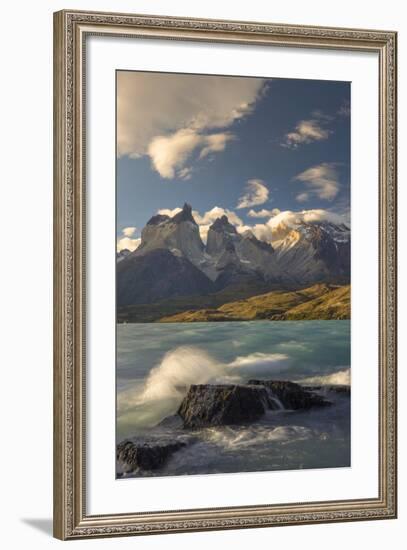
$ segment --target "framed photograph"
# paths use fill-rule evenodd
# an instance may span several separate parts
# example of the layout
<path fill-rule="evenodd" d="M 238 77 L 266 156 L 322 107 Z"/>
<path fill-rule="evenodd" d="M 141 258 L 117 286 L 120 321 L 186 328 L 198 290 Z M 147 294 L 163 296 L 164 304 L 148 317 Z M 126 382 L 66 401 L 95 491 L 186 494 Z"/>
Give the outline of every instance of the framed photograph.
<path fill-rule="evenodd" d="M 69 11 L 60 11 L 54 17 L 54 194 L 55 245 L 54 266 L 54 535 L 61 539 L 396 518 L 396 32 Z"/>

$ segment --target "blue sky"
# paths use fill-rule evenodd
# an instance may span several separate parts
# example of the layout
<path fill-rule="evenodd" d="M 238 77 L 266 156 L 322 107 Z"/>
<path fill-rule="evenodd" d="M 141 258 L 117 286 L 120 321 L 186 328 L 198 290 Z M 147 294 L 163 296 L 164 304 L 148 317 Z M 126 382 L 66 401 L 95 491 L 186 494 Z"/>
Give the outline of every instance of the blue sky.
<path fill-rule="evenodd" d="M 253 228 L 256 235 L 267 240 L 268 232 L 261 230 L 281 212 L 319 212 L 318 216 L 342 216 L 347 221 L 350 207 L 350 82 L 285 79 L 270 79 L 130 72 L 119 71 L 117 75 L 117 151 L 117 230 L 118 248 L 135 248 L 139 242 L 140 232 L 150 217 L 161 210 L 170 213 L 187 202 L 192 205 L 203 236 L 212 220 L 224 211 L 239 229 Z"/>

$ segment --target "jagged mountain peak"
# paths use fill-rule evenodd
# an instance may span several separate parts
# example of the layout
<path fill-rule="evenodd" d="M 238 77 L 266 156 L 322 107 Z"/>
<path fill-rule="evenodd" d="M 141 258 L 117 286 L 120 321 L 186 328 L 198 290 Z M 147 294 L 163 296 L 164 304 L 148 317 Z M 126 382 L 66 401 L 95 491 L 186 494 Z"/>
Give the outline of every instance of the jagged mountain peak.
<path fill-rule="evenodd" d="M 186 203 L 184 203 L 182 210 L 175 215 L 175 216 L 170 219 L 174 223 L 179 223 L 187 221 L 189 221 L 195 224 L 196 224 L 196 222 L 192 214 L 192 208 L 190 204 Z"/>
<path fill-rule="evenodd" d="M 211 229 L 218 232 L 226 231 L 226 232 L 234 234 L 237 234 L 237 231 L 235 227 L 230 223 L 228 218 L 227 215 L 222 215 L 222 216 L 216 219 L 213 223 L 210 228 Z"/>
<path fill-rule="evenodd" d="M 204 257 L 202 257 L 204 246 L 200 236 L 198 227 L 192 215 L 192 209 L 190 205 L 185 203 L 183 209 L 172 217 L 165 214 L 157 214 L 151 218 L 141 233 L 141 244 L 133 254 L 137 256 L 141 256 L 153 250 L 160 249 L 165 249 L 177 256 L 183 256 L 188 259 L 194 264 L 200 264 Z"/>
<path fill-rule="evenodd" d="M 179 223 L 189 221 L 195 224 L 197 224 L 192 214 L 192 208 L 190 204 L 184 202 L 183 208 L 177 212 L 174 216 L 170 216 L 166 214 L 159 213 L 154 215 L 150 219 L 147 223 L 147 225 L 159 225 L 166 222 L 175 223 Z"/>
<path fill-rule="evenodd" d="M 219 216 L 208 229 L 206 246 L 202 241 L 198 225 L 194 219 L 191 205 L 187 203 L 174 216 L 155 214 L 142 230 L 140 247 L 120 260 L 119 286 L 127 284 L 128 280 L 140 291 L 137 299 L 141 300 L 152 276 L 158 279 L 157 285 L 148 300 L 152 301 L 171 296 L 183 291 L 182 283 L 178 284 L 178 278 L 191 278 L 191 285 L 185 283 L 185 292 L 199 292 L 217 291 L 232 285 L 268 284 L 292 286 L 323 282 L 350 282 L 350 230 L 348 226 L 328 220 L 282 220 L 272 229 L 273 239 L 271 243 L 260 240 L 250 228 L 241 233 L 230 221 L 227 215 Z M 134 273 L 134 277 L 127 274 L 127 269 Z"/>
<path fill-rule="evenodd" d="M 235 249 L 235 245 L 241 238 L 236 229 L 229 221 L 228 216 L 224 215 L 215 220 L 210 227 L 208 232 L 206 250 L 209 255 L 216 256 L 221 256 L 224 252 L 233 253 Z"/>

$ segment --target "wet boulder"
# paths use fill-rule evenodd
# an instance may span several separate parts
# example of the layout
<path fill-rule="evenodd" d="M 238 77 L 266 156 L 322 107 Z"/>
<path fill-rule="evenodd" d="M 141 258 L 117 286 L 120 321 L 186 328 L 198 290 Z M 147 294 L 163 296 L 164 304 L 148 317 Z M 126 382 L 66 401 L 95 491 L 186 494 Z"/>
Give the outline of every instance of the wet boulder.
<path fill-rule="evenodd" d="M 156 470 L 162 467 L 173 454 L 183 448 L 192 441 L 187 438 L 178 439 L 160 438 L 152 438 L 148 439 L 138 438 L 124 440 L 118 444 L 116 449 L 117 471 L 119 476 L 125 474 L 137 471 L 141 472 L 146 471 Z"/>
<path fill-rule="evenodd" d="M 204 384 L 200 385 L 191 385 L 178 410 L 178 415 L 182 418 L 184 428 L 201 428 L 205 427 L 248 423 L 257 420 L 263 416 L 267 409 L 272 408 L 272 404 L 267 389 L 263 386 L 218 384 L 220 385 Z"/>
<path fill-rule="evenodd" d="M 332 403 L 323 397 L 323 396 L 308 390 L 296 383 L 290 381 L 270 380 L 249 380 L 247 384 L 262 386 L 270 390 L 272 396 L 278 399 L 284 408 L 293 410 L 304 409 L 309 409 L 315 407 L 330 406 Z"/>

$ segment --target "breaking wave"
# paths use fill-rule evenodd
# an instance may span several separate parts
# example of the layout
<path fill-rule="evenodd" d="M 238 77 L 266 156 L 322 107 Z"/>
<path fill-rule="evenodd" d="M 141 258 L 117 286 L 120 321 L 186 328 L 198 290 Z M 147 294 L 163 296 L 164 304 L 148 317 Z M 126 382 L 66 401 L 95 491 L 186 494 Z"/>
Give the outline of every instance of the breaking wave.
<path fill-rule="evenodd" d="M 180 346 L 166 353 L 160 363 L 151 370 L 143 386 L 136 386 L 123 391 L 118 395 L 118 415 L 124 423 L 131 422 L 140 427 L 149 427 L 155 425 L 165 417 L 175 413 L 191 384 L 220 383 L 239 383 L 245 381 L 250 377 L 267 375 L 271 376 L 273 372 L 279 372 L 286 369 L 288 365 L 288 356 L 284 354 L 253 353 L 246 356 L 239 356 L 229 363 L 220 362 L 204 350 L 200 348 L 191 346 Z"/>
<path fill-rule="evenodd" d="M 288 368 L 288 356 L 284 354 L 253 353 L 246 356 L 239 356 L 230 363 L 222 363 L 201 348 L 181 346 L 165 354 L 160 364 L 151 371 L 147 379 L 140 399 L 145 401 L 178 396 L 183 397 L 191 384 L 241 382 L 254 373 L 258 376 L 262 374 L 270 374 L 271 369 L 279 371 Z"/>
<path fill-rule="evenodd" d="M 326 375 L 310 377 L 296 381 L 302 383 L 308 384 L 329 385 L 351 385 L 351 369 L 347 368 L 330 374 Z"/>

